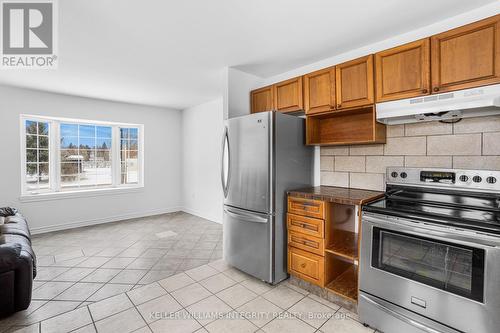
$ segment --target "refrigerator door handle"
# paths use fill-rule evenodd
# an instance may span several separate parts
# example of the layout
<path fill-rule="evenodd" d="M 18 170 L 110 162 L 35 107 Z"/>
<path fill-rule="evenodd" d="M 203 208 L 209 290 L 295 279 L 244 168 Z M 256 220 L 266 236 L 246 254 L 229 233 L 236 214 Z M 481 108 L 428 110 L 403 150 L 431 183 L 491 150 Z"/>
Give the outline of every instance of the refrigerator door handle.
<path fill-rule="evenodd" d="M 244 213 L 240 211 L 236 211 L 230 208 L 226 207 L 225 206 L 224 211 L 224 212 L 230 216 L 236 219 L 244 220 L 250 222 L 263 223 L 267 223 L 269 219 L 261 217 L 255 214 L 248 213 L 246 212 Z"/>
<path fill-rule="evenodd" d="M 229 182 L 230 174 L 229 175 L 230 162 L 229 139 L 227 126 L 225 126 L 222 140 L 221 159 L 221 182 L 224 195 L 225 198 L 227 198 Z M 227 164 L 228 168 L 229 169 L 225 170 L 225 160 L 226 144 L 227 146 L 227 159 L 228 163 Z M 227 171 L 227 173 L 224 172 Z"/>

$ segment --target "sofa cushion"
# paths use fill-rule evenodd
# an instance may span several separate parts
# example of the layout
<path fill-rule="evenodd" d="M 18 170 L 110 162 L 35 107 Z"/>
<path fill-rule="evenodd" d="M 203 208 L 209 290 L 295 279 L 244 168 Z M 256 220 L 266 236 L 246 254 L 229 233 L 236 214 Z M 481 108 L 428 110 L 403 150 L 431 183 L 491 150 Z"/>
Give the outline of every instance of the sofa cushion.
<path fill-rule="evenodd" d="M 36 275 L 36 257 L 31 246 L 30 233 L 27 222 L 21 214 L 17 213 L 17 210 L 10 208 L 0 208 L 0 217 L 3 223 L 0 226 L 0 317 L 8 316 L 14 312 L 24 310 L 28 308 L 31 301 L 33 280 Z"/>
<path fill-rule="evenodd" d="M 0 227 L 0 234 L 13 234 L 20 235 L 26 237 L 29 242 L 31 237 L 31 236 L 27 222 L 21 214 L 17 213 L 16 215 L 12 216 L 8 216 L 4 218 L 4 223 Z"/>
<path fill-rule="evenodd" d="M 20 256 L 22 247 L 20 244 L 0 244 L 0 273 L 11 270 L 15 269 L 15 267 Z"/>
<path fill-rule="evenodd" d="M 0 246 L 5 244 L 5 247 L 13 246 L 14 247 L 20 247 L 20 252 L 19 257 L 25 257 L 30 258 L 33 263 L 33 276 L 36 276 L 36 257 L 30 243 L 29 239 L 23 236 L 14 234 L 2 234 L 0 237 Z"/>

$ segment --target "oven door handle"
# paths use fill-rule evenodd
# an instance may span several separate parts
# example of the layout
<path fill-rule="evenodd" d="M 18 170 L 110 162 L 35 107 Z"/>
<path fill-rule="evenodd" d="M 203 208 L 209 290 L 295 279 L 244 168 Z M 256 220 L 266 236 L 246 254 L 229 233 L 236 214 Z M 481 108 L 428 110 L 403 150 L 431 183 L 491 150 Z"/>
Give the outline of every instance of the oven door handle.
<path fill-rule="evenodd" d="M 463 234 L 458 231 L 444 230 L 437 230 L 433 228 L 430 228 L 420 223 L 408 222 L 403 219 L 398 219 L 397 222 L 386 218 L 383 219 L 370 215 L 363 214 L 362 220 L 374 224 L 397 231 L 418 235 L 421 235 L 423 230 L 426 232 L 426 235 L 435 237 L 447 241 L 452 240 L 467 246 L 489 248 L 500 248 L 500 243 L 491 239 L 491 237 L 476 234 L 475 238 L 471 238 L 470 234 Z"/>
<path fill-rule="evenodd" d="M 379 303 L 364 294 L 360 294 L 359 297 L 364 299 L 367 302 L 379 309 L 387 313 L 408 324 L 418 328 L 425 332 L 432 333 L 442 333 L 442 332 L 434 329 L 420 322 L 410 318 Z"/>

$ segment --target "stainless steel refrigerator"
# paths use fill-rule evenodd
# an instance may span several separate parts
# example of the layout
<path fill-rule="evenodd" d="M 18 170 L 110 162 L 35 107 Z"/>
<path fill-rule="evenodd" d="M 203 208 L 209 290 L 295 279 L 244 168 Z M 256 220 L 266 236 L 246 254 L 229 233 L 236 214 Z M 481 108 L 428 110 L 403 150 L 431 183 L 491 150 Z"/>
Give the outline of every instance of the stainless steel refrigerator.
<path fill-rule="evenodd" d="M 223 137 L 221 181 L 224 193 L 223 256 L 227 263 L 261 280 L 274 284 L 279 282 L 287 277 L 287 269 L 286 246 L 287 242 L 286 225 L 286 214 L 287 190 L 311 186 L 313 181 L 313 148 L 305 145 L 305 122 L 303 118 L 270 111 L 233 118 L 227 120 Z"/>

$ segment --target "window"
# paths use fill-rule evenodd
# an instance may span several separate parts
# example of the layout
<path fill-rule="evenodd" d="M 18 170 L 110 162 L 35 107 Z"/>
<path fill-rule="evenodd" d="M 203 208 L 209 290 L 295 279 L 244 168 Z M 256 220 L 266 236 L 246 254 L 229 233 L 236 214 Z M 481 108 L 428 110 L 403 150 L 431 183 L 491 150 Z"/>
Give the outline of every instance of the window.
<path fill-rule="evenodd" d="M 23 171 L 23 195 L 33 195 L 45 193 L 71 192 L 107 188 L 141 187 L 143 176 L 142 171 L 142 139 L 143 125 L 110 123 L 31 116 L 21 116 L 23 143 L 22 147 Z"/>
<path fill-rule="evenodd" d="M 121 160 L 121 184 L 137 184 L 138 180 L 138 128 L 121 128 L 120 130 Z"/>
<path fill-rule="evenodd" d="M 112 175 L 112 162 L 111 158 L 112 138 L 112 126 L 83 125 L 71 123 L 60 123 L 60 160 L 61 188 L 70 188 L 93 187 L 113 184 Z"/>
<path fill-rule="evenodd" d="M 25 156 L 26 164 L 26 188 L 31 191 L 37 191 L 41 189 L 49 189 L 49 122 L 27 121 L 25 122 L 26 144 Z"/>

